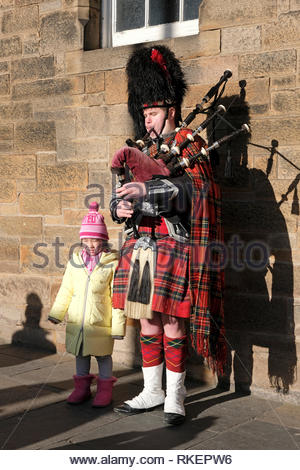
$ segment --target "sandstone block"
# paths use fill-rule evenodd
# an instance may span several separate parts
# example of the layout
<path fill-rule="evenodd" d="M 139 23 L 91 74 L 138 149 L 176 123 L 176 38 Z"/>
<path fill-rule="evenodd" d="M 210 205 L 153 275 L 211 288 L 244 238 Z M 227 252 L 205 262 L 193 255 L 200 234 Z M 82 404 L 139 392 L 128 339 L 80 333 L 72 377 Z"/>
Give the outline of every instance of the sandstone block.
<path fill-rule="evenodd" d="M 77 204 L 78 196 L 76 192 L 62 192 L 61 197 L 61 203 L 63 208 L 72 208 L 77 207 Z"/>
<path fill-rule="evenodd" d="M 75 137 L 75 119 L 70 119 L 70 118 L 64 121 L 56 121 L 56 129 L 57 151 L 57 160 L 61 162 L 68 160 L 76 160 L 76 145 L 74 141 Z"/>
<path fill-rule="evenodd" d="M 66 73 L 69 74 L 85 73 L 99 71 L 118 69 L 125 67 L 128 59 L 129 55 L 133 50 L 133 46 L 127 46 L 123 47 L 119 47 L 106 49 L 100 49 L 82 52 L 83 51 L 67 52 L 66 55 Z"/>
<path fill-rule="evenodd" d="M 99 92 L 101 93 L 84 94 L 76 95 L 73 97 L 73 105 L 78 107 L 82 107 L 101 106 L 105 104 L 104 92 Z"/>
<path fill-rule="evenodd" d="M 287 75 L 289 76 L 276 77 L 272 78 L 271 81 L 271 89 L 285 89 L 285 88 L 289 89 L 290 88 L 294 88 L 296 85 L 296 79 L 295 75 Z"/>
<path fill-rule="evenodd" d="M 263 2 L 259 0 L 253 0 L 251 3 L 246 0 L 241 0 L 237 2 L 234 0 L 207 0 L 201 3 L 199 16 L 200 30 L 215 29 L 226 26 L 235 26 L 241 24 L 248 24 L 266 21 L 276 17 L 277 9 L 277 4 L 276 0 L 264 0 Z"/>
<path fill-rule="evenodd" d="M 28 5 L 28 6 L 17 8 L 13 10 L 3 13 L 2 22 L 2 33 L 7 34 L 13 34 L 17 31 L 22 32 L 33 30 L 36 30 L 38 27 L 39 14 L 37 5 Z"/>
<path fill-rule="evenodd" d="M 193 36 L 177 38 L 173 40 L 174 44 L 172 49 L 177 57 L 183 59 L 190 59 L 203 56 L 210 56 L 214 55 L 219 54 L 220 50 L 220 30 L 217 29 L 212 31 L 204 31 L 200 34 Z"/>
<path fill-rule="evenodd" d="M 110 112 L 109 113 L 109 135 L 112 136 L 117 135 L 115 136 L 132 135 L 133 133 L 133 126 L 132 121 L 128 114 L 127 105 L 116 105 L 109 107 Z"/>
<path fill-rule="evenodd" d="M 22 45 L 21 41 L 19 37 L 11 37 L 13 38 L 0 39 L 0 57 L 3 57 L 14 56 L 22 53 Z"/>
<path fill-rule="evenodd" d="M 80 245 L 79 233 L 80 225 L 82 224 L 78 224 L 78 226 L 68 226 L 64 225 L 58 226 L 44 226 L 44 239 L 46 244 L 51 244 L 53 251 L 57 250 L 63 252 L 66 246 L 69 250 L 69 248 L 74 245 L 74 249 L 76 244 Z M 59 247 L 58 243 L 64 244 Z"/>
<path fill-rule="evenodd" d="M 104 72 L 97 72 L 95 73 L 91 73 L 85 76 L 85 92 L 88 93 L 97 93 L 105 90 L 104 81 Z"/>
<path fill-rule="evenodd" d="M 290 9 L 293 10 L 299 10 L 300 8 L 300 0 L 290 0 Z"/>
<path fill-rule="evenodd" d="M 13 203 L 15 204 L 1 204 L 0 207 L 0 215 L 4 215 L 2 216 L 9 215 L 19 215 L 19 204 L 17 203 Z"/>
<path fill-rule="evenodd" d="M 64 217 L 64 224 L 67 225 L 71 225 L 80 226 L 82 222 L 83 217 L 87 214 L 87 210 L 79 209 L 66 209 L 63 211 Z"/>
<path fill-rule="evenodd" d="M 106 135 L 127 135 L 132 134 L 132 125 L 129 119 L 126 105 L 114 105 L 116 106 L 102 107 L 83 108 L 79 110 L 77 124 L 77 130 L 76 134 L 78 138 L 89 137 L 94 137 Z"/>
<path fill-rule="evenodd" d="M 300 113 L 300 89 L 295 90 L 275 92 L 271 94 L 271 102 L 272 108 L 275 113 L 285 114 L 296 113 Z"/>
<path fill-rule="evenodd" d="M 4 75 L 0 75 L 0 95 L 9 95 L 10 93 L 10 75 L 8 74 Z"/>
<path fill-rule="evenodd" d="M 31 55 L 36 54 L 36 56 L 39 52 L 39 39 L 37 38 L 31 38 L 33 39 L 25 40 L 24 39 L 23 46 L 23 54 L 26 55 Z"/>
<path fill-rule="evenodd" d="M 297 59 L 295 50 L 279 50 L 281 51 L 267 52 L 259 54 L 255 54 L 241 55 L 239 63 L 239 75 L 245 77 L 250 76 L 273 75 L 279 74 L 281 75 L 295 72 Z"/>
<path fill-rule="evenodd" d="M 18 236 L 41 237 L 42 231 L 42 219 L 39 217 L 20 217 L 14 216 L 10 217 L 9 216 L 5 217 L 0 217 L 0 233 L 4 236 Z"/>
<path fill-rule="evenodd" d="M 56 152 L 37 152 L 37 166 L 48 165 L 52 165 L 53 167 L 56 163 Z"/>
<path fill-rule="evenodd" d="M 81 33 L 80 26 L 76 17 L 76 13 L 71 11 L 57 11 L 44 16 L 41 18 L 40 31 L 40 35 L 41 39 L 40 44 L 42 53 L 46 54 L 50 52 L 62 50 L 65 51 L 72 49 L 81 48 Z"/>
<path fill-rule="evenodd" d="M 45 276 L 53 275 L 57 276 L 63 274 L 64 270 L 69 259 L 69 247 L 65 246 L 54 246 L 50 243 L 39 242 L 32 245 L 21 245 L 20 254 L 20 264 L 23 273 L 34 273 Z M 55 244 L 55 239 L 53 241 Z"/>
<path fill-rule="evenodd" d="M 48 0 L 50 1 L 45 1 L 41 3 L 40 8 L 40 12 L 43 14 L 50 11 L 56 10 L 60 10 L 62 6 L 62 1 L 60 0 Z"/>
<path fill-rule="evenodd" d="M 74 80 L 66 79 L 57 79 L 49 80 L 41 80 L 30 83 L 18 83 L 13 86 L 12 96 L 14 100 L 23 99 L 31 99 L 31 100 L 43 97 L 48 97 L 52 95 L 71 94 L 76 86 L 76 82 Z M 76 93 L 76 87 L 75 90 Z"/>
<path fill-rule="evenodd" d="M 87 177 L 87 165 L 79 163 L 75 164 L 62 164 L 54 167 L 52 166 L 42 166 L 38 168 L 37 178 L 39 190 L 44 192 L 73 191 L 85 190 L 88 182 Z"/>
<path fill-rule="evenodd" d="M 17 277 L 9 275 L 2 275 L 0 281 L 0 295 L 1 303 L 6 303 L 11 304 L 11 299 L 15 299 L 16 303 L 21 303 L 27 305 L 28 297 L 31 293 L 35 293 L 39 297 L 42 304 L 47 305 L 49 304 L 50 296 L 50 290 L 48 281 L 41 277 L 33 276 L 19 276 Z"/>
<path fill-rule="evenodd" d="M 2 260 L 17 261 L 19 260 L 19 244 L 18 240 L 9 239 L 5 238 L 1 238 L 0 241 L 0 255 Z"/>
<path fill-rule="evenodd" d="M 12 140 L 13 138 L 13 125 L 11 124 L 7 125 L 0 125 L 0 140 Z"/>
<path fill-rule="evenodd" d="M 251 125 L 251 141 L 258 144 L 270 146 L 272 139 L 278 140 L 280 145 L 284 146 L 291 145 L 296 145 L 300 143 L 298 138 L 300 130 L 300 118 L 295 117 L 291 117 L 290 119 L 283 118 L 279 119 L 273 118 L 268 118 L 252 120 Z"/>
<path fill-rule="evenodd" d="M 16 184 L 14 181 L 10 181 L 6 180 L 8 181 L 0 181 L 0 202 L 3 203 L 9 203 L 15 201 L 17 196 L 16 189 Z"/>
<path fill-rule="evenodd" d="M 8 8 L 12 6 L 12 0 L 0 0 L 0 9 L 4 9 Z"/>
<path fill-rule="evenodd" d="M 32 192 L 36 190 L 36 180 L 34 179 L 21 179 L 23 180 L 18 180 L 16 181 L 17 187 L 17 193 L 28 193 Z"/>
<path fill-rule="evenodd" d="M 106 104 L 114 104 L 127 103 L 127 83 L 125 71 L 123 68 L 118 70 L 114 70 L 105 72 L 105 100 Z"/>
<path fill-rule="evenodd" d="M 13 150 L 13 141 L 4 141 L 6 142 L 0 141 L 0 154 L 2 154 L 11 153 Z"/>
<path fill-rule="evenodd" d="M 108 138 L 103 136 L 98 138 L 80 139 L 76 139 L 76 156 L 79 161 L 85 161 L 98 159 L 102 159 L 108 161 Z"/>
<path fill-rule="evenodd" d="M 20 213 L 27 215 L 57 215 L 61 213 L 60 198 L 60 194 L 46 193 L 28 193 L 20 195 Z"/>
<path fill-rule="evenodd" d="M 15 134 L 15 144 L 18 151 L 23 151 L 44 150 L 55 150 L 56 144 L 56 140 L 55 123 L 51 121 L 47 122 L 30 121 L 24 124 L 17 124 Z"/>
<path fill-rule="evenodd" d="M 32 118 L 32 104 L 30 103 L 10 103 L 6 104 L 0 104 L 0 121 L 2 120 L 7 122 L 8 121 L 26 120 Z"/>
<path fill-rule="evenodd" d="M 300 152 L 299 141 L 298 145 L 289 147 L 289 146 L 284 147 L 280 146 L 278 149 L 283 156 L 290 161 L 287 161 L 279 156 L 278 159 L 278 178 L 286 180 L 290 180 L 291 178 L 295 178 L 299 175 L 299 170 L 291 165 L 289 162 L 291 162 L 299 168 L 300 166 Z M 289 186 L 287 181 L 285 182 L 287 192 Z"/>
<path fill-rule="evenodd" d="M 109 162 L 111 162 L 111 159 L 115 152 L 126 144 L 126 139 L 131 138 L 133 138 L 133 134 L 128 134 L 130 135 L 116 136 L 109 136 Z"/>
<path fill-rule="evenodd" d="M 281 48 L 290 45 L 295 45 L 299 44 L 300 16 L 300 11 L 291 11 L 285 14 L 281 14 L 278 19 L 278 21 L 272 24 L 267 24 L 263 25 L 262 33 L 263 43 L 263 47 L 266 49 L 275 49 L 279 47 Z"/>
<path fill-rule="evenodd" d="M 42 57 L 26 58 L 13 61 L 11 65 L 11 75 L 13 81 L 23 81 L 28 80 L 32 81 L 36 79 L 46 78 L 55 76 L 55 71 L 54 56 L 45 56 L 47 57 Z"/>
<path fill-rule="evenodd" d="M 1 62 L 0 65 L 0 73 L 4 73 L 8 72 L 8 62 Z"/>
<path fill-rule="evenodd" d="M 64 222 L 63 215 L 55 216 L 48 215 L 44 217 L 44 225 L 63 225 Z"/>
<path fill-rule="evenodd" d="M 279 13 L 284 12 L 288 12 L 290 9 L 290 0 L 281 0 L 278 5 L 277 8 Z"/>
<path fill-rule="evenodd" d="M 230 53 L 251 51 L 255 51 L 260 50 L 261 46 L 261 26 L 256 26 L 240 27 L 226 28 L 222 30 L 221 37 L 221 49 L 222 53 Z"/>
<path fill-rule="evenodd" d="M 225 69 L 230 69 L 233 74 L 233 78 L 238 79 L 238 56 L 223 57 L 225 56 L 217 56 L 215 57 L 211 57 L 191 60 L 183 61 L 182 63 L 187 82 L 189 85 L 198 84 L 205 84 L 216 83 L 223 74 Z"/>

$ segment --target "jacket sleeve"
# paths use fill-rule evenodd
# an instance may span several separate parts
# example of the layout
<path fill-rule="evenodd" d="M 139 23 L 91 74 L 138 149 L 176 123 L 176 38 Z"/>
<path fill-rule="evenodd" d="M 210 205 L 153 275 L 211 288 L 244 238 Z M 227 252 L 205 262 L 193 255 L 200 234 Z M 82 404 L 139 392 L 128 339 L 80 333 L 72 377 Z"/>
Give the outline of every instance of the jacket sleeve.
<path fill-rule="evenodd" d="M 190 179 L 186 173 L 177 177 L 166 179 L 155 179 L 145 182 L 147 195 L 146 198 L 152 204 L 158 207 L 159 212 L 168 212 L 173 208 L 180 212 L 185 212 L 189 206 L 192 193 L 192 184 Z"/>
<path fill-rule="evenodd" d="M 123 337 L 125 336 L 126 328 L 126 319 L 125 315 L 124 310 L 118 309 L 116 309 L 112 307 L 112 321 L 111 336 L 119 336 Z M 111 282 L 110 289 L 111 297 L 112 299 L 114 274 L 117 263 L 117 261 L 114 265 Z"/>
<path fill-rule="evenodd" d="M 123 199 L 119 198 L 118 198 L 116 194 L 113 194 L 112 198 L 109 205 L 111 216 L 113 221 L 119 224 L 124 223 L 126 219 L 127 218 L 118 218 L 116 214 L 117 207 L 118 203 Z"/>
<path fill-rule="evenodd" d="M 72 297 L 73 293 L 72 272 L 72 267 L 70 262 L 68 262 L 66 270 L 63 277 L 62 283 L 48 317 L 50 319 L 56 320 L 56 322 L 61 322 L 64 318 L 68 310 Z"/>

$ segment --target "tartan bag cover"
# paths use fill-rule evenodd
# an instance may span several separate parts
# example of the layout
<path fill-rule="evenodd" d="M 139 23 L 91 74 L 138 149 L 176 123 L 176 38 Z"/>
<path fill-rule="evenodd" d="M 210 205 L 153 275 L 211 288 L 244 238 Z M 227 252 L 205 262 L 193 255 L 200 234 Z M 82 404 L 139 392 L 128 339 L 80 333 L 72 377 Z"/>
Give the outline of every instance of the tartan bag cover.
<path fill-rule="evenodd" d="M 224 290 L 224 276 L 223 259 L 221 254 L 224 246 L 224 240 L 221 219 L 221 201 L 220 186 L 216 184 L 210 162 L 207 158 L 203 158 L 191 169 L 185 169 L 193 183 L 191 218 L 190 259 L 189 281 L 191 296 L 190 329 L 191 343 L 196 352 L 204 357 L 211 368 L 222 374 L 226 359 L 226 343 L 225 339 L 223 294 Z M 195 155 L 205 143 L 200 137 L 196 142 L 189 145 L 187 149 L 183 151 L 183 157 Z M 190 131 L 186 129 L 176 134 L 176 140 L 177 144 L 181 143 Z"/>

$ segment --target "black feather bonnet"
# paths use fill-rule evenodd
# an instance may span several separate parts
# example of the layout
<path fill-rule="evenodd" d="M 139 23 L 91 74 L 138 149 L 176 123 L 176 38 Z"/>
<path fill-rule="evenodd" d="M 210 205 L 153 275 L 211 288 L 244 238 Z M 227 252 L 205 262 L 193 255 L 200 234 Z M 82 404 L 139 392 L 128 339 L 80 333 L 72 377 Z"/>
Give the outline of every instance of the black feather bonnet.
<path fill-rule="evenodd" d="M 165 46 L 158 45 L 154 47 L 145 47 L 137 49 L 130 57 L 127 64 L 126 70 L 128 81 L 128 110 L 134 122 L 135 131 L 137 137 L 142 137 L 146 131 L 144 124 L 143 110 L 147 107 L 161 107 L 174 106 L 176 109 L 176 125 L 181 119 L 181 106 L 187 87 L 179 61 L 171 50 Z"/>

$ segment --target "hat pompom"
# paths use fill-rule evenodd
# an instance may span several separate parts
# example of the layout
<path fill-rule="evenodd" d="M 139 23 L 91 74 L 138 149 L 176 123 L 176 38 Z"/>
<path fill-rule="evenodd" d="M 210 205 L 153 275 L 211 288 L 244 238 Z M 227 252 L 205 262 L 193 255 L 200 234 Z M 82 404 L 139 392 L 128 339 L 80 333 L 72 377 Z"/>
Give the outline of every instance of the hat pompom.
<path fill-rule="evenodd" d="M 94 202 L 91 202 L 89 206 L 89 210 L 94 211 L 98 211 L 99 207 L 99 205 L 96 201 L 92 201 Z"/>

